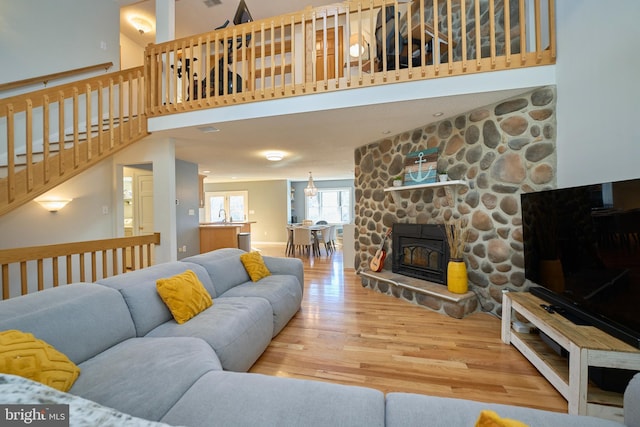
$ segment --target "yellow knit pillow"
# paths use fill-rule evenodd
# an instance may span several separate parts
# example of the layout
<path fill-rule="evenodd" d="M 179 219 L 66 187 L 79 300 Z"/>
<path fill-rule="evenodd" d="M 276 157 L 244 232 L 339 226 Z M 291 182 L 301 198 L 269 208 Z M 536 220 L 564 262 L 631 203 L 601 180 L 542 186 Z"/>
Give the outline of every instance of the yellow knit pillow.
<path fill-rule="evenodd" d="M 184 272 L 169 278 L 157 279 L 156 284 L 157 290 L 161 298 L 167 306 L 178 324 L 182 324 L 206 309 L 211 306 L 213 302 L 209 293 L 193 271 L 187 270 Z"/>
<path fill-rule="evenodd" d="M 271 275 L 270 271 L 268 270 L 260 253 L 256 251 L 240 254 L 240 259 L 244 266 L 252 281 L 255 282 L 263 278 Z"/>
<path fill-rule="evenodd" d="M 501 418 L 496 412 L 489 410 L 482 410 L 478 419 L 476 422 L 475 427 L 528 427 L 528 425 L 516 420 L 505 418 Z"/>
<path fill-rule="evenodd" d="M 64 392 L 70 390 L 80 373 L 80 369 L 65 355 L 44 341 L 36 338 L 33 334 L 15 330 L 0 331 L 0 372 L 24 377 L 41 383 Z"/>

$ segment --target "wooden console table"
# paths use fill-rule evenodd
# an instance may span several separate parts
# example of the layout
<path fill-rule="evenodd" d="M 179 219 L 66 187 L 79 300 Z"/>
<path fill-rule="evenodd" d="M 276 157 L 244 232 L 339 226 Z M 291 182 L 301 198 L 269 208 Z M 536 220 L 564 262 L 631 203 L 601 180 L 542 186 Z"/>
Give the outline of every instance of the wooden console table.
<path fill-rule="evenodd" d="M 589 382 L 588 369 L 591 366 L 635 370 L 640 370 L 640 350 L 615 338 L 601 330 L 592 326 L 576 325 L 557 313 L 550 314 L 540 305 L 546 302 L 528 292 L 505 292 L 503 296 L 502 341 L 506 344 L 513 344 L 568 401 L 568 412 L 572 414 L 589 415 L 623 422 L 623 398 L 622 394 L 601 390 Z M 538 329 L 543 332 L 569 353 L 569 360 L 559 355 L 543 342 L 538 333 L 518 333 L 512 327 L 512 312 L 517 313 Z"/>

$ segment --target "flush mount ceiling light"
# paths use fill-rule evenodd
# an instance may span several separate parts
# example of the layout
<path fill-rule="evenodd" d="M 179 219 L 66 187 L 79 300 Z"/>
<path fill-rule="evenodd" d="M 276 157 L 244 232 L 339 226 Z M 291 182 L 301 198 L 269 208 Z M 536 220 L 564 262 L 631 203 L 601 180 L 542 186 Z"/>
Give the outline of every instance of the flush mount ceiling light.
<path fill-rule="evenodd" d="M 66 206 L 73 199 L 58 199 L 54 200 L 34 200 L 44 208 L 50 212 L 56 212 L 60 210 Z"/>
<path fill-rule="evenodd" d="M 442 112 L 437 112 L 433 114 L 433 117 L 439 117 L 443 116 L 444 113 Z"/>
<path fill-rule="evenodd" d="M 318 191 L 314 184 L 311 171 L 310 173 L 309 171 L 309 178 L 307 187 L 304 188 L 304 192 L 305 196 L 310 197 L 317 195 L 317 191 Z"/>
<path fill-rule="evenodd" d="M 282 152 L 274 151 L 270 151 L 272 152 L 267 152 L 265 156 L 267 160 L 272 161 L 279 161 L 283 159 L 284 155 Z"/>
<path fill-rule="evenodd" d="M 139 33 L 142 34 L 151 32 L 153 29 L 153 24 L 147 19 L 143 17 L 135 15 L 137 16 L 130 16 L 128 20 Z"/>

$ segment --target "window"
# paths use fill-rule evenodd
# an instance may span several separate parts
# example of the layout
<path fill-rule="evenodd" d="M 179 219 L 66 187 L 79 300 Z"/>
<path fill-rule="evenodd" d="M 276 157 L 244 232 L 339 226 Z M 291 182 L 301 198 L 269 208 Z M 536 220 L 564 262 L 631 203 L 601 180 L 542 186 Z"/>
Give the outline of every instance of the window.
<path fill-rule="evenodd" d="M 243 221 L 247 219 L 248 209 L 248 191 L 236 191 L 234 192 L 205 192 L 205 214 L 206 222 L 219 222 L 225 219 L 228 221 Z"/>
<path fill-rule="evenodd" d="M 334 188 L 332 189 L 319 189 L 316 196 L 306 198 L 306 218 L 315 222 L 319 220 L 324 220 L 330 223 L 351 223 L 351 188 Z"/>

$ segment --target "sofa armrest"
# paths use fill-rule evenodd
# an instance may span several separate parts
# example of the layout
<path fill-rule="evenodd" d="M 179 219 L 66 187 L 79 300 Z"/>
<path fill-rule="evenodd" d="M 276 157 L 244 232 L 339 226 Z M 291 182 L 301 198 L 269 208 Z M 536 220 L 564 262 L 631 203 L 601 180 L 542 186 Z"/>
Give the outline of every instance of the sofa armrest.
<path fill-rule="evenodd" d="M 268 256 L 263 256 L 263 259 L 267 267 L 272 274 L 287 274 L 296 276 L 300 284 L 302 291 L 304 291 L 304 279 L 303 264 L 301 260 L 297 258 L 274 257 Z"/>
<path fill-rule="evenodd" d="M 624 421 L 626 426 L 631 427 L 640 427 L 640 374 L 636 374 L 628 384 L 624 394 Z"/>

